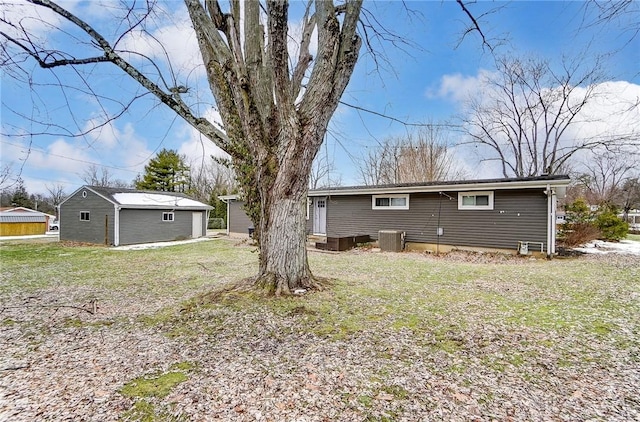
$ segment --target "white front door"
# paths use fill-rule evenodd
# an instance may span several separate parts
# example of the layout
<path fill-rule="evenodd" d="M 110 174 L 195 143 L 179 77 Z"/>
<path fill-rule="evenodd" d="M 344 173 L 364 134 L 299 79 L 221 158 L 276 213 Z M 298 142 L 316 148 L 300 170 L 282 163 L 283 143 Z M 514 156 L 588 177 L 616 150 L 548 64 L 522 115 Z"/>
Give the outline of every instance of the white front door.
<path fill-rule="evenodd" d="M 193 212 L 192 215 L 192 238 L 197 238 L 202 237 L 203 233 L 202 232 L 202 212 Z"/>
<path fill-rule="evenodd" d="M 322 235 L 326 234 L 326 197 L 314 197 L 313 232 L 315 234 Z"/>

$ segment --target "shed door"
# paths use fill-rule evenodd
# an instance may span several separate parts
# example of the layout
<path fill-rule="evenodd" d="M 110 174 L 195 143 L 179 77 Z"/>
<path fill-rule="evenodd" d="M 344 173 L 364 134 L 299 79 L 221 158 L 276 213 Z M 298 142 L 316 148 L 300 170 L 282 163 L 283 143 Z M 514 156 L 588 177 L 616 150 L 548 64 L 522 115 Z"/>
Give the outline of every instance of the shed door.
<path fill-rule="evenodd" d="M 202 232 L 202 212 L 193 212 L 192 215 L 192 238 L 197 238 L 202 237 L 203 233 Z"/>
<path fill-rule="evenodd" d="M 326 197 L 315 197 L 314 200 L 313 230 L 313 234 L 326 235 Z"/>

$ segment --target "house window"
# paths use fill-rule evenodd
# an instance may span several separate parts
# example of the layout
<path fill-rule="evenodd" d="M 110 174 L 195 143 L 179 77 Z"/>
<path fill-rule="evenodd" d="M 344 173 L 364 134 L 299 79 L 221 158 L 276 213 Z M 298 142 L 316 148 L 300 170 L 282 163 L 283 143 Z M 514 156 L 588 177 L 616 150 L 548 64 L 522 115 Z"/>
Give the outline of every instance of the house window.
<path fill-rule="evenodd" d="M 493 210 L 494 206 L 494 193 L 491 191 L 484 192 L 458 192 L 458 210 Z"/>
<path fill-rule="evenodd" d="M 404 195 L 372 195 L 372 209 L 402 209 L 404 210 L 409 209 L 409 195 L 408 194 Z"/>
<path fill-rule="evenodd" d="M 174 220 L 174 212 L 163 212 L 162 217 L 162 221 L 165 222 L 173 222 Z"/>
<path fill-rule="evenodd" d="M 90 212 L 88 211 L 81 211 L 80 214 L 80 221 L 90 221 Z"/>

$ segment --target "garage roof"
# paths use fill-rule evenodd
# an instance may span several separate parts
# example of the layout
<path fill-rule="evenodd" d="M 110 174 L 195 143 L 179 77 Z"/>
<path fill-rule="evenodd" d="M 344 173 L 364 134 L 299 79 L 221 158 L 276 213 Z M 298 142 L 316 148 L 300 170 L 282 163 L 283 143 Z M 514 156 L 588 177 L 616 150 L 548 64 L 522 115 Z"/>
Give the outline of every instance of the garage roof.
<path fill-rule="evenodd" d="M 69 197 L 75 196 L 79 191 L 88 190 L 102 197 L 108 201 L 123 208 L 134 209 L 170 209 L 199 210 L 214 209 L 209 205 L 195 200 L 183 193 L 175 192 L 147 191 L 123 188 L 99 187 L 95 186 L 83 186 L 71 195 Z M 68 197 L 62 204 L 67 201 Z"/>

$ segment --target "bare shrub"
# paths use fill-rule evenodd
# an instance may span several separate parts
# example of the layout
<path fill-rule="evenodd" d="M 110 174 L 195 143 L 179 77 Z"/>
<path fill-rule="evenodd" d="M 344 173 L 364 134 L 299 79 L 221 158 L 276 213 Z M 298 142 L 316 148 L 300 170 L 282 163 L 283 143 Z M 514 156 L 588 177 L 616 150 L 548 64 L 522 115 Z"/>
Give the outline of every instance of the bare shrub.
<path fill-rule="evenodd" d="M 600 231 L 596 227 L 589 223 L 585 222 L 575 222 L 577 223 L 567 224 L 563 232 L 562 240 L 565 246 L 570 247 L 574 247 L 596 239 L 600 237 Z"/>

